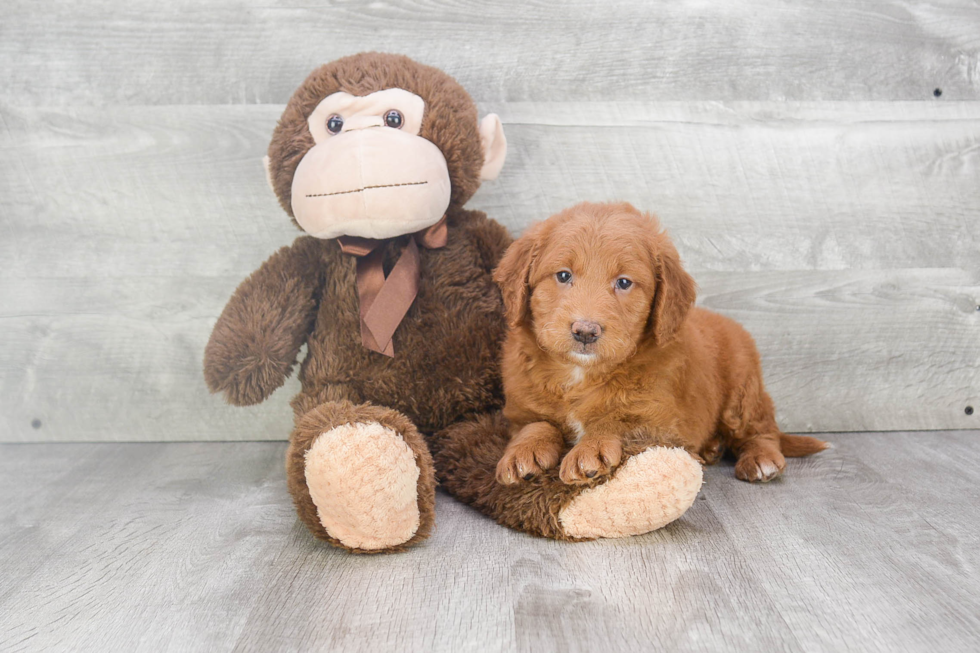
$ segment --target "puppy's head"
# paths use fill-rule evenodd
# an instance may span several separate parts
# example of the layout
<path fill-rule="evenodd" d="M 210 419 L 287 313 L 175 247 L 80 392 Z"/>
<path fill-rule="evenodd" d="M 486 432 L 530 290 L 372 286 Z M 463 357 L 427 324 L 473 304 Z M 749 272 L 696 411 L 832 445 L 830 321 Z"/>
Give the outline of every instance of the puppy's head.
<path fill-rule="evenodd" d="M 533 226 L 507 250 L 493 276 L 502 291 L 508 321 L 513 328 L 529 328 L 541 349 L 577 364 L 616 363 L 630 357 L 645 340 L 658 346 L 671 341 L 695 300 L 697 286 L 682 267 L 677 251 L 654 217 L 641 213 L 629 204 L 580 204 Z"/>

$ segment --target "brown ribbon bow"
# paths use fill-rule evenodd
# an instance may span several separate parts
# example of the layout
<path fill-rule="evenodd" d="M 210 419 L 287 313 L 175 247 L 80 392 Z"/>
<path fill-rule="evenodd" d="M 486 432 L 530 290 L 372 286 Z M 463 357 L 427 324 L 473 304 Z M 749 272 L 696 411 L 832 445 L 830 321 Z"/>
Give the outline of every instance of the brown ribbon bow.
<path fill-rule="evenodd" d="M 362 344 L 369 349 L 393 357 L 393 334 L 406 314 L 418 293 L 420 278 L 420 259 L 418 244 L 429 249 L 437 249 L 445 246 L 448 240 L 445 215 L 438 223 L 412 235 L 394 267 L 386 278 L 383 271 L 384 245 L 388 240 L 343 236 L 337 238 L 343 253 L 357 257 L 356 282 L 360 307 L 360 325 Z"/>

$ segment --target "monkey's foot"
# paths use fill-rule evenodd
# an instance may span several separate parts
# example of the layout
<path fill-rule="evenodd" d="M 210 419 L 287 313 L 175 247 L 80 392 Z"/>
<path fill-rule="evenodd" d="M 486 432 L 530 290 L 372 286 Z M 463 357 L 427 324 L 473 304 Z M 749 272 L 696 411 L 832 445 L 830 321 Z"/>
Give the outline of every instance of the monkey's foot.
<path fill-rule="evenodd" d="M 627 459 L 608 482 L 583 491 L 560 511 L 559 520 L 565 534 L 573 538 L 614 538 L 642 534 L 661 528 L 682 516 L 693 503 L 702 485 L 703 477 L 701 465 L 685 449 L 656 446 L 648 449 Z"/>
<path fill-rule="evenodd" d="M 411 449 L 399 433 L 376 422 L 343 424 L 319 435 L 305 454 L 305 477 L 310 496 L 316 506 L 319 520 L 328 534 L 350 549 L 369 551 L 387 549 L 406 543 L 419 530 L 420 518 L 417 488 L 420 472 Z"/>
<path fill-rule="evenodd" d="M 297 419 L 286 458 L 287 483 L 299 517 L 315 537 L 352 552 L 367 553 L 400 551 L 428 537 L 434 524 L 435 482 L 432 460 L 426 443 L 412 422 L 400 412 L 385 407 L 341 401 L 328 401 L 303 412 Z"/>

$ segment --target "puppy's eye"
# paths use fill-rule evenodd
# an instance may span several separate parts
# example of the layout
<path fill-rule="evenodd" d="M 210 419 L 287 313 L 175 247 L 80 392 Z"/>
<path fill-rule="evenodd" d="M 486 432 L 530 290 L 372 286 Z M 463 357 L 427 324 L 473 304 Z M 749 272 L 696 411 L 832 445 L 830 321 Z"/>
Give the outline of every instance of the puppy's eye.
<path fill-rule="evenodd" d="M 627 290 L 634 284 L 630 279 L 623 277 L 617 279 L 615 283 L 615 287 L 620 290 Z"/>
<path fill-rule="evenodd" d="M 392 128 L 399 129 L 403 123 L 403 115 L 397 110 L 392 109 L 386 113 L 384 119 L 387 126 Z"/>
<path fill-rule="evenodd" d="M 326 130 L 332 134 L 336 134 L 340 132 L 344 123 L 344 119 L 339 114 L 334 114 L 329 116 L 326 122 Z"/>
<path fill-rule="evenodd" d="M 562 284 L 568 283 L 570 281 L 572 276 L 570 272 L 565 270 L 561 270 L 555 275 L 558 282 Z"/>

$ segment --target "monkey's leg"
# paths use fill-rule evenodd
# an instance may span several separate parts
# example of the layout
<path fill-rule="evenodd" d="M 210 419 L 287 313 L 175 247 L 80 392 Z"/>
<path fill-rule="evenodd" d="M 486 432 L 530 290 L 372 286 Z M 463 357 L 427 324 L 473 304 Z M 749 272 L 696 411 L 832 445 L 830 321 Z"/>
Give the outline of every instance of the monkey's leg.
<path fill-rule="evenodd" d="M 548 470 L 531 480 L 511 485 L 501 485 L 495 478 L 496 464 L 503 454 L 509 438 L 507 423 L 498 412 L 454 425 L 435 435 L 438 446 L 435 462 L 438 478 L 450 494 L 493 518 L 500 524 L 536 535 L 562 540 L 579 540 L 636 535 L 655 530 L 677 519 L 693 504 L 702 484 L 702 466 L 684 449 L 629 442 L 624 445 L 624 461 L 607 480 L 588 485 L 568 485 L 560 480 L 557 468 Z"/>
<path fill-rule="evenodd" d="M 434 474 L 432 460 L 425 441 L 409 419 L 395 410 L 345 401 L 328 401 L 303 412 L 297 419 L 290 441 L 286 462 L 288 486 L 300 518 L 316 537 L 355 553 L 399 552 L 429 536 L 434 522 Z"/>

